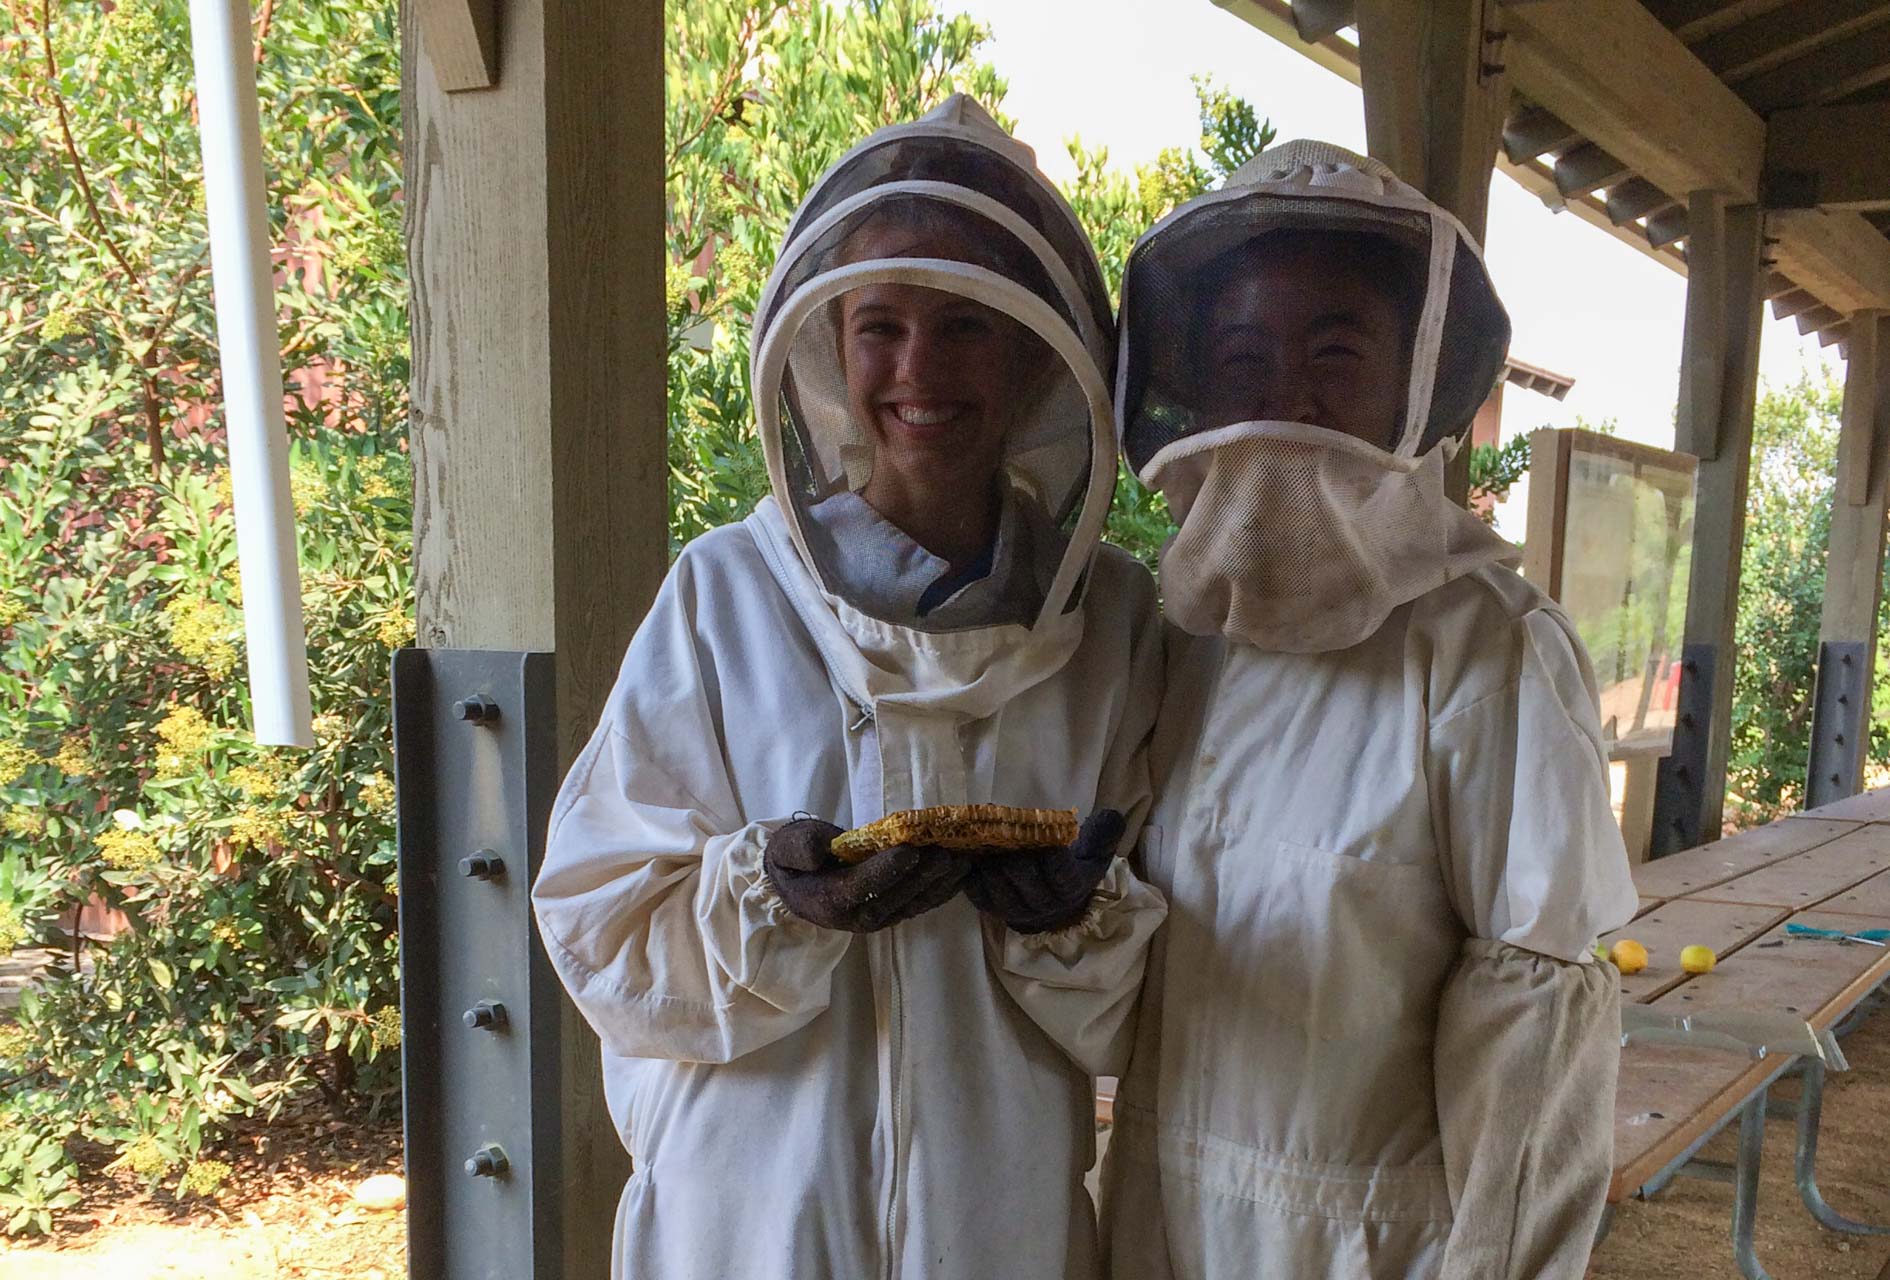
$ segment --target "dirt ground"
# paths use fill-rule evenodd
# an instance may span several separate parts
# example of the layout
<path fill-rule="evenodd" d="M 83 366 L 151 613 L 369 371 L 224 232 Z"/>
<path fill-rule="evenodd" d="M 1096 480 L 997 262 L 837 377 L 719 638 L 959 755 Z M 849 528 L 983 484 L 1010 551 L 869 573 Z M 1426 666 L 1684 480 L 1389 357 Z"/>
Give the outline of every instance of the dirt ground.
<path fill-rule="evenodd" d="M 140 1186 L 100 1178 L 87 1202 L 63 1218 L 53 1239 L 10 1245 L 0 1238 L 0 1280 L 401 1280 L 405 1275 L 404 1212 L 367 1211 L 351 1201 L 352 1188 L 369 1174 L 399 1171 L 398 1124 L 310 1117 L 242 1137 L 222 1157 L 237 1169 L 215 1206 L 144 1193 Z M 1829 1077 L 1819 1155 L 1820 1181 L 1833 1207 L 1855 1218 L 1890 1224 L 1890 1010 L 1879 1012 L 1845 1043 L 1854 1070 Z M 1653 1201 L 1624 1203 L 1590 1270 L 1591 1280 L 1739 1280 L 1729 1240 L 1732 1188 L 1724 1184 L 1682 1178 Z M 1876 1280 L 1890 1259 L 1890 1237 L 1849 1237 L 1821 1229 L 1802 1208 L 1792 1182 L 1793 1122 L 1779 1118 L 1768 1123 L 1757 1235 L 1757 1253 L 1776 1280 Z M 1717 1137 L 1703 1155 L 1730 1161 L 1735 1135 Z M 1779 1096 L 1789 1096 L 1796 1085 L 1783 1084 Z"/>
<path fill-rule="evenodd" d="M 372 1174 L 401 1171 L 398 1116 L 336 1118 L 320 1110 L 238 1134 L 212 1155 L 233 1165 L 233 1173 L 214 1203 L 196 1199 L 178 1201 L 162 1189 L 151 1193 L 135 1178 L 98 1175 L 86 1182 L 87 1200 L 59 1218 L 51 1239 L 13 1242 L 0 1238 L 0 1280 L 402 1280 L 405 1276 L 405 1212 L 365 1209 L 352 1200 L 353 1187 Z"/>

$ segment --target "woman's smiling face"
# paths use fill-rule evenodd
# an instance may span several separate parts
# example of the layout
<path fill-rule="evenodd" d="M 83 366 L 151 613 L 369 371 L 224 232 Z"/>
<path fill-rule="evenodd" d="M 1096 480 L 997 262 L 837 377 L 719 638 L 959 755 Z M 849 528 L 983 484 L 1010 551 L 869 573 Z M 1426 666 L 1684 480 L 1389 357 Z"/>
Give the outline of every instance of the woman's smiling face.
<path fill-rule="evenodd" d="M 902 488 L 951 502 L 987 492 L 1003 461 L 1007 436 L 1048 353 L 1022 324 L 989 307 L 955 294 L 916 285 L 885 283 L 865 286 L 844 294 L 840 309 L 840 352 L 852 415 L 873 441 L 875 479 L 897 480 Z M 864 229 L 848 247 L 850 260 L 911 257 L 962 259 L 965 250 L 940 230 L 908 227 L 892 221 Z"/>

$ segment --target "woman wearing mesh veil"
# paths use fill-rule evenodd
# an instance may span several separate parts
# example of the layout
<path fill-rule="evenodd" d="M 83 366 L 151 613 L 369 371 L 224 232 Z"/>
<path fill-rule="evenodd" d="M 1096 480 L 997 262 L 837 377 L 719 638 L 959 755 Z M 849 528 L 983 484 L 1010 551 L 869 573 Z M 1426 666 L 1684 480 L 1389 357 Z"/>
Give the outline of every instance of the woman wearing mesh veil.
<path fill-rule="evenodd" d="M 1091 1077 L 1125 1058 L 1149 940 L 1166 906 L 1127 866 L 1151 797 L 1145 756 L 1161 682 L 1160 627 L 1150 575 L 1098 539 L 1114 481 L 1115 437 L 1107 384 L 1112 322 L 1094 251 L 1031 155 L 968 99 L 954 98 L 928 117 L 876 133 L 821 178 L 791 225 L 756 318 L 751 377 L 773 492 L 749 518 L 685 547 L 632 644 L 603 718 L 559 794 L 534 902 L 551 960 L 603 1043 L 607 1099 L 635 1168 L 618 1208 L 614 1273 L 630 1277 L 1012 1277 L 1063 1280 L 1100 1273 L 1094 1218 L 1082 1179 L 1093 1158 Z M 1090 816 L 1071 847 L 970 851 L 896 845 L 849 864 L 831 851 L 840 830 L 921 806 L 979 804 L 1078 810 Z"/>
<path fill-rule="evenodd" d="M 1167 498 L 1180 526 L 1161 559 L 1164 608 L 1178 627 L 1153 755 L 1162 839 L 1144 868 L 1173 908 L 1151 955 L 1144 1005 L 1104 1175 L 1105 1240 L 1114 1277 L 1536 1280 L 1582 1276 L 1609 1179 L 1619 1019 L 1615 973 L 1591 954 L 1596 936 L 1629 920 L 1637 904 L 1610 804 L 1592 672 L 1568 618 L 1511 569 L 1516 551 L 1444 495 L 1444 463 L 1500 372 L 1510 330 L 1474 243 L 1458 222 L 1377 163 L 1320 143 L 1289 143 L 1261 154 L 1226 184 L 1165 217 L 1131 252 L 1123 289 L 1118 405 L 1128 463 Z"/>

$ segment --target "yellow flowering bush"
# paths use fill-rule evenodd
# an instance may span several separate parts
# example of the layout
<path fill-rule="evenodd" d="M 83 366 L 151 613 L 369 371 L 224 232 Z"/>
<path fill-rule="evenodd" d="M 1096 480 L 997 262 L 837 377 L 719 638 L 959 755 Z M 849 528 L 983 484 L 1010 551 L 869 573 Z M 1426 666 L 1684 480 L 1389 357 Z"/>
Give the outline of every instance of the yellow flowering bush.
<path fill-rule="evenodd" d="M 0 830 L 10 836 L 29 838 L 45 834 L 48 825 L 44 815 L 32 809 L 21 806 L 12 806 L 0 820 Z"/>
<path fill-rule="evenodd" d="M 0 955 L 10 953 L 27 940 L 23 923 L 19 911 L 13 904 L 0 902 Z"/>
<path fill-rule="evenodd" d="M 229 828 L 230 842 L 240 848 L 264 850 L 272 844 L 287 840 L 287 821 L 279 812 L 257 805 L 247 805 L 236 811 Z"/>
<path fill-rule="evenodd" d="M 39 755 L 15 742 L 0 741 L 0 786 L 9 785 L 17 781 L 33 766 L 39 762 Z"/>
<path fill-rule="evenodd" d="M 77 945 L 85 976 L 56 967 L 23 997 L 17 1018 L 37 1057 L 0 1071 L 0 1234 L 45 1230 L 105 1151 L 210 1195 L 223 1176 L 207 1148 L 230 1123 L 339 1081 L 348 1100 L 389 1094 L 398 1067 L 377 1049 L 371 1012 L 391 1004 L 397 982 L 392 814 L 359 802 L 392 775 L 388 647 L 411 631 L 412 579 L 406 283 L 400 200 L 398 8 L 389 0 L 276 7 L 255 67 L 271 208 L 321 211 L 284 232 L 310 269 L 281 277 L 283 373 L 300 392 L 285 402 L 314 704 L 324 719 L 317 749 L 267 749 L 255 742 L 243 665 L 243 604 L 200 174 L 156 159 L 197 154 L 187 5 L 137 2 L 11 6 L 5 38 L 34 56 L 0 58 L 0 143 L 6 176 L 0 214 L 0 588 L 0 921 L 7 943 Z M 57 922 L 94 899 L 131 920 L 113 940 L 67 939 Z"/>
<path fill-rule="evenodd" d="M 86 735 L 78 733 L 64 735 L 59 749 L 53 758 L 53 764 L 64 774 L 70 776 L 82 776 L 91 772 L 92 764 L 88 741 Z"/>
<path fill-rule="evenodd" d="M 141 831 L 126 829 L 112 829 L 100 833 L 95 841 L 101 860 L 114 870 L 133 872 L 145 870 L 162 860 L 162 854 L 156 841 L 149 835 Z"/>
<path fill-rule="evenodd" d="M 233 640 L 239 633 L 230 610 L 200 595 L 181 595 L 165 605 L 172 643 L 180 654 L 201 664 L 212 677 L 221 679 L 231 674 L 238 664 L 239 655 Z"/>
<path fill-rule="evenodd" d="M 196 1196 L 213 1198 L 231 1172 L 231 1166 L 222 1161 L 208 1159 L 192 1161 L 179 1183 L 179 1194 L 184 1197 Z"/>
<path fill-rule="evenodd" d="M 393 784 L 384 774 L 376 772 L 362 782 L 358 794 L 361 804 L 368 809 L 391 812 L 395 799 L 395 792 Z"/>

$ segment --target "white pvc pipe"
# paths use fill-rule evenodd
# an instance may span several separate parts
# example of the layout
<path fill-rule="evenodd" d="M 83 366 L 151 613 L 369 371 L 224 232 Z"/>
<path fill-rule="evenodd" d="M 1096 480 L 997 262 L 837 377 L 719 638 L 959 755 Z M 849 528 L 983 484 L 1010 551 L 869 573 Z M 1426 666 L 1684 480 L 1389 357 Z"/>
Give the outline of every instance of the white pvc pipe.
<path fill-rule="evenodd" d="M 261 744 L 312 747 L 311 707 L 294 515 L 289 478 L 288 448 L 249 8 L 246 0 L 191 0 L 190 13 L 226 424 L 234 498 L 255 739 Z"/>

